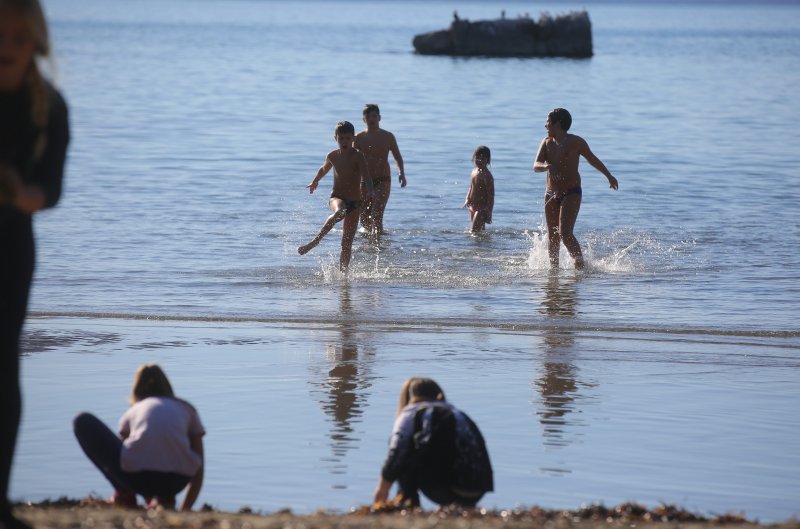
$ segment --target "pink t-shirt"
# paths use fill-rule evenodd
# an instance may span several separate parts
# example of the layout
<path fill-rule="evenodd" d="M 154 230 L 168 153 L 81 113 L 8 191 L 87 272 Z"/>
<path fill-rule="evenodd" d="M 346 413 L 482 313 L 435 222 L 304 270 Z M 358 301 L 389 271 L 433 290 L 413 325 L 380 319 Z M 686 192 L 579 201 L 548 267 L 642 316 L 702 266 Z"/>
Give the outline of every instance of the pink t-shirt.
<path fill-rule="evenodd" d="M 134 404 L 122 416 L 119 423 L 120 434 L 124 439 L 120 459 L 121 468 L 128 472 L 148 471 L 173 472 L 188 476 L 194 476 L 202 463 L 202 457 L 192 450 L 190 444 L 190 435 L 204 435 L 205 431 L 196 411 L 192 406 L 182 400 L 165 397 L 148 397 Z"/>

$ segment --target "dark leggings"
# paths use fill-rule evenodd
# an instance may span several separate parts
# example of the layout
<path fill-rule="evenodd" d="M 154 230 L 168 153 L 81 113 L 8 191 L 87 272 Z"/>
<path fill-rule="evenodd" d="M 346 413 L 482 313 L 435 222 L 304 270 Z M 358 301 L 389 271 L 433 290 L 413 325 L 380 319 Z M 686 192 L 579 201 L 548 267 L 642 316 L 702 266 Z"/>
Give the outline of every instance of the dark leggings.
<path fill-rule="evenodd" d="M 400 494 L 414 505 L 420 505 L 419 490 L 432 501 L 440 505 L 449 505 L 454 504 L 466 507 L 474 507 L 484 494 L 482 493 L 473 494 L 468 497 L 453 490 L 447 481 L 449 471 L 436 463 L 436 457 L 418 458 L 412 456 L 411 461 L 406 470 L 397 480 Z"/>
<path fill-rule="evenodd" d="M 82 413 L 73 420 L 74 431 L 80 445 L 88 457 L 103 474 L 117 491 L 142 495 L 148 500 L 154 497 L 161 499 L 173 499 L 190 481 L 191 477 L 176 473 L 168 472 L 149 471 L 129 472 L 122 469 L 120 463 L 120 455 L 122 447 L 122 441 L 104 424 L 94 416 L 88 413 Z"/>
<path fill-rule="evenodd" d="M 0 226 L 0 511 L 8 509 L 8 498 L 9 480 L 21 413 L 20 362 L 20 339 L 28 303 L 28 297 L 34 269 L 34 244 L 30 225 L 8 222 Z"/>

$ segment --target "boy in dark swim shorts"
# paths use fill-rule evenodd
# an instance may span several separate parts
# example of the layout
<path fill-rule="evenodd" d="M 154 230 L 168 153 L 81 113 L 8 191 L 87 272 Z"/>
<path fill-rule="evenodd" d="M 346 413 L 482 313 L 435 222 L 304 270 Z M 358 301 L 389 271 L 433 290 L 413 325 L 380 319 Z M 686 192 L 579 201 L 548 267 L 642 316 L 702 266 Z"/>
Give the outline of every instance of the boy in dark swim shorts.
<path fill-rule="evenodd" d="M 580 156 L 584 157 L 592 166 L 605 175 L 612 189 L 618 190 L 618 183 L 602 162 L 593 154 L 585 140 L 579 136 L 567 133 L 572 123 L 572 117 L 566 109 L 557 108 L 549 112 L 545 126 L 548 133 L 541 143 L 533 167 L 534 172 L 546 172 L 545 214 L 548 230 L 550 267 L 559 268 L 559 249 L 562 241 L 575 262 L 576 269 L 583 269 L 585 265 L 579 243 L 573 233 L 582 198 L 581 179 L 578 170 Z"/>
<path fill-rule="evenodd" d="M 366 161 L 362 153 L 352 146 L 355 134 L 353 125 L 345 120 L 336 125 L 334 138 L 340 147 L 328 154 L 314 179 L 307 187 L 312 194 L 321 180 L 333 167 L 334 173 L 333 188 L 328 205 L 333 212 L 326 220 L 316 237 L 306 244 L 298 248 L 298 254 L 303 255 L 318 245 L 321 240 L 339 221 L 344 220 L 342 236 L 340 260 L 340 270 L 346 271 L 350 263 L 353 240 L 358 227 L 362 182 L 366 187 L 367 196 L 372 196 L 373 190 L 372 181 L 369 177 Z"/>
<path fill-rule="evenodd" d="M 365 155 L 375 191 L 372 197 L 364 197 L 364 206 L 361 211 L 361 225 L 370 235 L 379 236 L 384 233 L 383 219 L 385 210 L 391 191 L 391 171 L 388 158 L 390 152 L 393 157 L 399 173 L 399 182 L 401 187 L 405 187 L 407 183 L 404 171 L 404 163 L 395 136 L 390 132 L 380 127 L 381 116 L 379 106 L 371 103 L 364 106 L 362 113 L 367 129 L 358 133 L 355 138 L 354 146 Z"/>

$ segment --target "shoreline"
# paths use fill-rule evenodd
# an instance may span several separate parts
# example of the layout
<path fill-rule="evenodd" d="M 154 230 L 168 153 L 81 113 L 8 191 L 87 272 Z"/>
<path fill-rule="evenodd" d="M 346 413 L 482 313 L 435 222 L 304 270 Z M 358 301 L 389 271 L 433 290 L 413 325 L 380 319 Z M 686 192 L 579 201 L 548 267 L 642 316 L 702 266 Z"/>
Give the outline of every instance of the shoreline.
<path fill-rule="evenodd" d="M 295 514 L 285 509 L 270 513 L 253 512 L 249 507 L 241 507 L 238 512 L 219 511 L 207 504 L 192 512 L 182 513 L 160 509 L 127 509 L 109 505 L 105 501 L 92 498 L 80 500 L 61 498 L 54 501 L 15 505 L 15 514 L 36 528 L 71 529 L 213 529 L 355 529 L 368 528 L 391 529 L 412 529 L 437 527 L 443 529 L 492 529 L 499 528 L 566 529 L 630 528 L 645 529 L 665 528 L 700 529 L 731 526 L 743 529 L 800 529 L 800 520 L 796 519 L 767 523 L 747 519 L 741 514 L 728 513 L 709 518 L 671 505 L 661 505 L 652 509 L 633 503 L 627 503 L 612 507 L 593 505 L 570 511 L 544 509 L 537 507 L 503 510 L 447 508 L 430 511 L 415 510 L 377 510 L 365 505 L 343 514 L 320 511 L 310 514 Z"/>

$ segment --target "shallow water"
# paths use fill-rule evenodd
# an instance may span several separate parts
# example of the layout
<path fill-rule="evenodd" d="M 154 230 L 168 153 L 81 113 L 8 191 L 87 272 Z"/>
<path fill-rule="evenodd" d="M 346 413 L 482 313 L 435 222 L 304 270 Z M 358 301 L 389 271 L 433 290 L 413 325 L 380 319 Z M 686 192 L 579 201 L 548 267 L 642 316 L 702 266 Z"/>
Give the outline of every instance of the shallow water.
<path fill-rule="evenodd" d="M 485 434 L 495 472 L 496 491 L 481 502 L 483 506 L 507 508 L 519 505 L 570 508 L 589 502 L 672 502 L 706 514 L 744 511 L 748 516 L 770 521 L 796 515 L 798 454 L 799 337 L 665 333 L 620 329 L 492 328 L 436 323 L 285 323 L 226 321 L 187 322 L 49 318 L 30 321 L 25 365 L 26 417 L 14 485 L 16 493 L 32 499 L 108 492 L 108 486 L 85 458 L 69 432 L 71 415 L 88 408 L 113 427 L 124 409 L 132 373 L 141 362 L 157 361 L 164 366 L 178 392 L 198 406 L 206 429 L 207 473 L 201 501 L 231 510 L 245 505 L 268 511 L 286 507 L 305 513 L 320 507 L 342 511 L 369 501 L 385 453 L 399 389 L 404 377 L 421 372 L 442 382 L 449 400 L 468 412 Z"/>
<path fill-rule="evenodd" d="M 800 8 L 795 4 L 694 4 L 589 2 L 596 56 L 589 60 L 457 59 L 415 56 L 409 43 L 414 34 L 448 25 L 454 9 L 467 19 L 566 10 L 569 4 L 448 2 L 86 1 L 75 3 L 47 2 L 55 45 L 58 80 L 70 104 L 73 133 L 65 195 L 60 206 L 37 217 L 39 258 L 24 367 L 26 408 L 12 494 L 27 499 L 108 491 L 70 436 L 69 418 L 86 407 L 113 424 L 122 412 L 134 368 L 143 361 L 162 362 L 182 395 L 197 404 L 208 429 L 209 475 L 201 500 L 226 508 L 345 509 L 368 500 L 381 462 L 401 381 L 412 374 L 433 375 L 484 430 L 494 459 L 498 490 L 482 503 L 572 508 L 585 501 L 668 501 L 706 512 L 737 510 L 767 520 L 796 515 L 800 489 L 797 436 L 800 245 L 796 147 L 800 142 Z M 314 235 L 325 218 L 330 175 L 313 196 L 304 189 L 333 145 L 332 128 L 341 118 L 360 124 L 360 107 L 369 100 L 381 104 L 384 126 L 397 134 L 410 186 L 394 188 L 386 218 L 389 233 L 378 245 L 358 236 L 349 278 L 338 273 L 338 230 L 308 256 L 298 257 L 295 249 Z M 557 105 L 571 109 L 574 128 L 620 180 L 620 192 L 609 190 L 602 175 L 582 164 L 584 198 L 576 229 L 589 261 L 588 271 L 575 273 L 564 251 L 559 272 L 548 271 L 541 219 L 543 178 L 530 170 L 547 111 Z M 468 186 L 471 153 L 478 144 L 490 145 L 497 192 L 494 222 L 480 238 L 467 234 L 468 214 L 460 207 Z"/>

